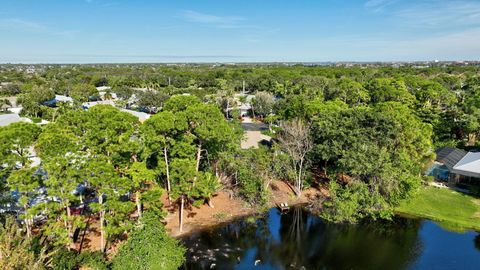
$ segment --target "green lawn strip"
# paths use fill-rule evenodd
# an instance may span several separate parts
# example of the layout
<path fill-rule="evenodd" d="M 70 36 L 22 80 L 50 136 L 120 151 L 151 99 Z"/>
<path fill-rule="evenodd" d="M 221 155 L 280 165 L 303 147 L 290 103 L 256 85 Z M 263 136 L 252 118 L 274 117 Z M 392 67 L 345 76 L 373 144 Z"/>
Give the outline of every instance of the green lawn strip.
<path fill-rule="evenodd" d="M 397 207 L 396 212 L 426 218 L 437 221 L 444 227 L 451 230 L 460 230 L 471 229 L 480 230 L 480 199 L 448 189 L 442 189 L 431 187 L 423 187 L 413 198 L 404 201 Z"/>

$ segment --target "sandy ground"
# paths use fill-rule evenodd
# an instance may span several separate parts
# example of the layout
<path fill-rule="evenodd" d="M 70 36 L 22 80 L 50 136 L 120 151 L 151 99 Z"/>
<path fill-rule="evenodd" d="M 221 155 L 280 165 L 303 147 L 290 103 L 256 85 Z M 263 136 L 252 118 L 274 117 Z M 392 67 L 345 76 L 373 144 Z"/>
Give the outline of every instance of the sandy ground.
<path fill-rule="evenodd" d="M 259 210 L 254 207 L 250 207 L 240 200 L 235 198 L 231 198 L 229 193 L 220 190 L 211 201 L 214 207 L 212 208 L 205 204 L 199 207 L 191 207 L 185 211 L 184 223 L 182 232 L 179 231 L 179 212 L 176 208 L 174 212 L 170 210 L 165 220 L 167 229 L 172 236 L 177 237 L 189 234 L 196 231 L 209 228 L 209 227 L 228 222 L 240 217 L 254 214 Z M 317 189 L 312 188 L 304 191 L 301 197 L 297 198 L 291 188 L 285 182 L 279 181 L 273 181 L 270 185 L 271 196 L 270 207 L 274 207 L 282 203 L 287 203 L 291 206 L 299 204 L 304 204 L 318 196 L 322 196 L 322 192 Z"/>
<path fill-rule="evenodd" d="M 231 221 L 238 218 L 256 213 L 259 209 L 247 205 L 242 201 L 231 196 L 229 192 L 225 191 L 221 191 L 216 193 L 211 201 L 214 207 L 210 207 L 206 204 L 197 207 L 189 206 L 185 211 L 183 231 L 179 232 L 179 213 L 177 205 L 169 205 L 166 195 L 162 197 L 165 211 L 167 214 L 164 221 L 169 234 L 175 237 L 179 237 L 217 225 Z M 273 181 L 270 185 L 271 198 L 269 207 L 274 207 L 281 203 L 288 203 L 290 206 L 307 203 L 317 197 L 325 194 L 325 190 L 320 190 L 313 188 L 308 189 L 303 192 L 301 197 L 297 198 L 289 185 L 281 181 Z M 86 229 L 81 231 L 77 242 L 74 247 L 77 249 L 95 251 L 100 250 L 100 236 L 98 219 L 88 217 L 85 221 L 87 225 Z M 111 257 L 115 254 L 118 249 L 119 243 L 109 243 L 107 255 Z"/>

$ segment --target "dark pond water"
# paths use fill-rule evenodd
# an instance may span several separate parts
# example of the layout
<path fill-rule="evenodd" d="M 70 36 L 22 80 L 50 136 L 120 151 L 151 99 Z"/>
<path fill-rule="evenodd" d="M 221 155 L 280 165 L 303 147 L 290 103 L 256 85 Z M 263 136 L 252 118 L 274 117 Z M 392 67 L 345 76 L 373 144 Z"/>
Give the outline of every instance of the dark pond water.
<path fill-rule="evenodd" d="M 265 217 L 252 222 L 242 219 L 229 224 L 190 236 L 183 240 L 188 249 L 187 262 L 183 269 L 339 269 L 463 269 L 480 269 L 480 234 L 475 232 L 457 233 L 444 230 L 434 222 L 419 219 L 397 218 L 392 222 L 374 222 L 353 226 L 331 224 L 299 208 L 289 210 L 288 214 L 280 214 L 277 209 L 271 209 Z"/>

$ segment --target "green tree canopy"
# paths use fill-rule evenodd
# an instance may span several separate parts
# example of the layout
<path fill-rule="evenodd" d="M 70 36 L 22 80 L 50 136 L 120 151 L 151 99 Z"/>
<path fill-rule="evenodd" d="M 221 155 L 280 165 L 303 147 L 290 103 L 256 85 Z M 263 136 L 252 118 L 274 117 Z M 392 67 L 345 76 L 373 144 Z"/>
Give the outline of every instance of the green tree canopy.
<path fill-rule="evenodd" d="M 112 269 L 116 270 L 139 269 L 152 270 L 156 269 L 169 270 L 176 270 L 183 264 L 185 249 L 178 241 L 168 236 L 162 223 L 160 222 L 158 217 L 150 212 L 146 212 L 142 218 L 141 223 L 132 233 L 126 242 L 122 244 L 117 254 L 112 261 Z"/>

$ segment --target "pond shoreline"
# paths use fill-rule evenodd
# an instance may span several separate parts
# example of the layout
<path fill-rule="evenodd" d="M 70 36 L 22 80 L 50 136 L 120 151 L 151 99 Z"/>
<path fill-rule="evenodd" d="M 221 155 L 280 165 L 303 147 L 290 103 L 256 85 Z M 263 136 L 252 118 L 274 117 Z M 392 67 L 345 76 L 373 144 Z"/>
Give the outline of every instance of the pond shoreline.
<path fill-rule="evenodd" d="M 297 197 L 288 185 L 281 181 L 273 181 L 270 186 L 270 199 L 267 205 L 260 207 L 256 207 L 248 205 L 240 199 L 233 197 L 228 191 L 221 191 L 217 193 L 211 201 L 215 207 L 212 208 L 207 205 L 202 205 L 199 207 L 191 207 L 185 210 L 185 218 L 182 232 L 178 231 L 179 219 L 178 209 L 171 207 L 165 209 L 168 213 L 165 219 L 167 232 L 173 237 L 180 238 L 215 227 L 223 225 L 244 217 L 265 213 L 270 209 L 276 207 L 281 203 L 288 203 L 290 207 L 308 204 L 320 196 L 324 196 L 324 191 L 319 190 L 314 188 L 310 188 L 304 191 L 300 197 Z"/>
<path fill-rule="evenodd" d="M 255 266 L 261 269 L 433 269 L 476 269 L 480 261 L 478 240 L 480 235 L 472 231 L 461 233 L 444 230 L 436 222 L 420 218 L 406 218 L 397 216 L 390 222 L 373 221 L 356 224 L 335 224 L 322 219 L 305 208 L 292 206 L 290 210 L 282 214 L 278 208 L 273 208 L 262 214 L 262 218 L 242 218 L 192 234 L 184 235 L 180 239 L 187 249 L 186 262 L 180 269 L 194 270 L 215 269 L 251 269 Z M 449 245 L 439 245 L 440 241 Z M 372 250 L 372 246 L 379 247 Z"/>

